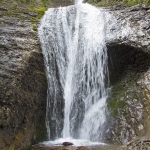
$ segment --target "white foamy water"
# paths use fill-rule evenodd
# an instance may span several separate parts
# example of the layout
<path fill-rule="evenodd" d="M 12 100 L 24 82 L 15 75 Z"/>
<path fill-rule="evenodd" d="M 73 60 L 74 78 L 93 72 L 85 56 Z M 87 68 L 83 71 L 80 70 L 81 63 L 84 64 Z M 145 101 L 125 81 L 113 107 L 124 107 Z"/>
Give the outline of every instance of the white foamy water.
<path fill-rule="evenodd" d="M 84 0 L 75 0 L 75 5 L 81 5 L 83 1 Z"/>
<path fill-rule="evenodd" d="M 98 146 L 107 145 L 105 143 L 95 142 L 91 142 L 87 140 L 79 139 L 65 138 L 67 139 L 61 138 L 59 139 L 54 140 L 56 141 L 49 141 L 43 142 L 41 143 L 47 146 L 61 146 L 62 144 L 63 143 L 67 141 L 68 142 L 73 143 L 73 146 Z"/>
<path fill-rule="evenodd" d="M 106 119 L 106 115 L 107 107 L 106 100 L 108 96 L 109 86 L 109 74 L 107 64 L 107 51 L 106 42 L 114 39 L 118 36 L 126 36 L 125 30 L 120 31 L 114 16 L 105 10 L 96 8 L 88 4 L 82 4 L 82 0 L 76 0 L 74 6 L 55 8 L 48 9 L 41 21 L 41 24 L 39 28 L 39 36 L 44 56 L 48 83 L 47 109 L 46 116 L 46 123 L 48 140 L 55 140 L 44 143 L 47 144 L 56 144 L 64 142 L 73 142 L 74 145 L 95 144 L 89 141 L 99 142 L 99 139 L 103 136 Z"/>

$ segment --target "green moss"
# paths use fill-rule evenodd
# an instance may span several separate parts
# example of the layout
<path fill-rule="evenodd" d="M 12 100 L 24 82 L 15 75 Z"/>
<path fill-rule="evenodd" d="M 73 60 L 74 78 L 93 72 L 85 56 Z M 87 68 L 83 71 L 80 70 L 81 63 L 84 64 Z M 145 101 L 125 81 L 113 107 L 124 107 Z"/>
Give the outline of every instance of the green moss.
<path fill-rule="evenodd" d="M 108 6 L 108 3 L 105 1 L 101 1 L 103 2 L 99 2 L 95 5 L 98 6 Z"/>
<path fill-rule="evenodd" d="M 33 17 L 32 17 L 30 21 L 33 25 L 37 20 L 37 18 Z"/>
<path fill-rule="evenodd" d="M 10 15 L 14 15 L 14 10 L 8 10 L 6 14 Z"/>
<path fill-rule="evenodd" d="M 115 85 L 112 89 L 112 94 L 108 99 L 108 108 L 111 113 L 111 114 L 114 118 L 117 114 L 117 110 L 119 109 L 123 109 L 125 108 L 127 104 L 124 98 L 123 100 L 122 97 L 124 97 L 124 94 L 126 90 L 126 88 L 124 88 L 120 85 L 122 84 L 119 84 Z"/>
<path fill-rule="evenodd" d="M 38 19 L 39 19 L 43 16 L 45 11 L 46 11 L 47 8 L 45 7 L 37 7 L 39 8 L 35 8 L 35 12 L 39 13 L 38 14 Z"/>
<path fill-rule="evenodd" d="M 5 91 L 7 92 L 4 94 L 9 95 L 9 91 Z"/>
<path fill-rule="evenodd" d="M 32 29 L 35 31 L 37 31 L 37 26 L 35 25 L 33 25 Z"/>
<path fill-rule="evenodd" d="M 12 7 L 15 8 L 19 5 L 18 4 L 15 0 L 12 4 Z"/>
<path fill-rule="evenodd" d="M 135 72 L 128 72 L 126 73 L 125 73 L 123 78 L 119 82 L 115 83 L 113 87 L 112 86 L 111 94 L 107 101 L 108 109 L 110 112 L 112 117 L 115 117 L 117 115 L 118 111 L 119 110 L 120 110 L 124 113 L 125 113 L 124 108 L 125 110 L 127 106 L 128 108 L 128 102 L 137 99 L 135 100 L 140 100 L 139 92 L 141 87 L 135 84 L 140 76 L 141 75 Z"/>
<path fill-rule="evenodd" d="M 26 18 L 21 17 L 21 14 L 28 14 L 28 12 L 32 12 L 37 13 L 37 18 L 34 17 L 30 15 L 26 15 L 27 17 L 26 19 L 32 21 L 30 22 L 32 23 L 36 23 L 36 21 L 42 17 L 44 13 L 47 8 L 47 7 L 50 2 L 50 0 L 38 0 L 40 1 L 32 0 L 11 0 L 11 4 L 10 6 L 6 0 L 1 0 L 0 2 L 1 6 L 3 6 L 8 11 L 2 11 L 1 16 L 12 16 L 17 17 L 21 19 L 25 19 Z"/>

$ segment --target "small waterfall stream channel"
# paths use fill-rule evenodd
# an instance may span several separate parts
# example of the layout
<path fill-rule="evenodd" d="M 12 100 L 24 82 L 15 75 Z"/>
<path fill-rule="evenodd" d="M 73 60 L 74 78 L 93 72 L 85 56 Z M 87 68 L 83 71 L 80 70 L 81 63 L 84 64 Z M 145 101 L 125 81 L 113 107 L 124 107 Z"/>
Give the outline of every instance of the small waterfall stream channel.
<path fill-rule="evenodd" d="M 123 30 L 117 25 L 115 17 L 105 10 L 100 8 L 96 8 L 88 4 L 83 4 L 81 0 L 76 0 L 74 5 L 66 7 L 54 8 L 48 9 L 42 19 L 38 32 L 44 56 L 48 83 L 46 117 L 47 141 L 42 143 L 48 146 L 60 145 L 64 142 L 69 142 L 76 146 L 106 145 L 99 140 L 103 137 L 104 132 L 104 128 L 106 124 L 106 116 L 110 114 L 107 110 L 107 105 L 106 101 L 111 89 L 109 82 L 109 74 L 106 42 L 110 41 L 117 36 L 122 36 L 129 33 Z M 126 29 L 128 32 L 130 29 Z"/>

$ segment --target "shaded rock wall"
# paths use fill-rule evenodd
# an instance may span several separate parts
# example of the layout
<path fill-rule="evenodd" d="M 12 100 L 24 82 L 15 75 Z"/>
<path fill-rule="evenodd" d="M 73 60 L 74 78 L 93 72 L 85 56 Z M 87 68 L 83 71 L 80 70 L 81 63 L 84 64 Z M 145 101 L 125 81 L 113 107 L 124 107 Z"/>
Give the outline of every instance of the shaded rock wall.
<path fill-rule="evenodd" d="M 39 15 L 35 12 L 31 12 L 35 9 L 32 8 L 33 2 L 25 2 L 21 3 L 21 1 L 9 1 L 2 0 L 0 3 L 1 4 L 0 9 L 0 58 L 1 56 L 0 63 L 0 117 L 0 149 L 4 150 L 15 149 L 21 150 L 22 149 L 28 149 L 32 144 L 46 140 L 45 117 L 46 110 L 47 82 L 45 73 L 43 56 L 37 36 L 37 32 L 33 31 L 33 27 L 36 22 L 32 25 L 33 19 Z M 46 4 L 50 7 L 65 6 L 73 3 L 69 0 L 56 0 L 49 3 L 46 0 Z M 35 2 L 37 5 L 37 9 L 39 6 L 40 0 Z"/>
<path fill-rule="evenodd" d="M 108 108 L 110 111 L 111 120 L 108 124 L 112 124 L 108 127 L 111 132 L 110 138 L 108 135 L 108 139 L 113 143 L 123 144 L 129 141 L 135 137 L 140 137 L 150 135 L 148 127 L 150 124 L 146 123 L 149 119 L 149 113 L 146 108 L 150 106 L 150 102 L 148 97 L 150 96 L 149 90 L 147 86 L 150 86 L 149 72 L 150 70 L 150 54 L 146 53 L 141 50 L 128 46 L 123 45 L 109 46 L 108 47 L 109 65 L 110 75 L 110 79 L 112 91 L 111 90 L 110 96 L 108 100 Z M 144 93 L 145 90 L 145 95 Z"/>
<path fill-rule="evenodd" d="M 1 69 L 0 76 L 0 97 L 1 95 L 0 106 L 0 149 L 17 149 L 19 150 L 25 148 L 25 149 L 33 143 L 45 139 L 45 119 L 46 97 L 47 89 L 46 76 L 44 70 L 44 66 L 43 57 L 38 40 L 36 32 L 33 31 L 30 22 L 21 20 L 16 18 L 8 17 L 3 17 L 0 21 L 1 28 L 0 29 L 0 56 L 1 54 L 0 65 Z"/>
<path fill-rule="evenodd" d="M 45 118 L 46 108 L 47 84 L 46 75 L 45 73 L 43 56 L 38 39 L 36 31 L 33 31 L 36 22 L 33 20 L 37 20 L 39 15 L 36 13 L 32 7 L 33 3 L 37 4 L 36 8 L 40 7 L 40 0 L 38 0 L 35 2 L 31 1 L 31 3 L 26 1 L 13 0 L 9 1 L 2 0 L 0 3 L 1 4 L 0 9 L 0 58 L 1 56 L 0 63 L 0 117 L 0 149 L 5 150 L 9 150 L 17 149 L 15 150 L 30 149 L 31 145 L 41 141 L 46 140 Z M 45 1 L 49 7 L 56 7 L 68 5 L 73 3 L 69 0 L 53 0 L 51 1 Z M 34 24 L 31 23 L 34 21 Z"/>

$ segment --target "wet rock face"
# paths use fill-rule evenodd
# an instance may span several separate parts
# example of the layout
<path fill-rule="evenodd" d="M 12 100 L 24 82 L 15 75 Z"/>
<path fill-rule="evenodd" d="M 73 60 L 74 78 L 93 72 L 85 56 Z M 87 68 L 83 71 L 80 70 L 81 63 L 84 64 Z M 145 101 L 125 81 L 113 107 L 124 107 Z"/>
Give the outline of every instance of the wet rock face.
<path fill-rule="evenodd" d="M 106 141 L 113 143 L 125 144 L 126 143 L 135 137 L 142 137 L 144 136 L 149 138 L 150 134 L 149 126 L 150 126 L 149 118 L 150 116 L 149 108 L 150 104 L 150 76 L 149 78 L 150 70 L 150 37 L 150 21 L 149 23 L 150 14 L 148 9 L 144 7 L 138 5 L 133 7 L 117 10 L 113 10 L 113 12 L 117 17 L 119 22 L 122 22 L 122 25 L 127 22 L 130 26 L 133 32 L 127 37 L 123 38 L 117 39 L 107 44 L 108 52 L 108 62 L 110 74 L 110 81 L 112 90 L 108 99 L 108 108 L 110 112 L 108 116 L 108 125 L 109 130 L 106 134 Z"/>
<path fill-rule="evenodd" d="M 63 142 L 62 144 L 63 146 L 67 146 L 74 145 L 73 143 L 69 142 Z"/>
<path fill-rule="evenodd" d="M 16 149 L 20 150 L 24 148 L 27 149 L 31 144 L 45 139 L 45 119 L 46 97 L 47 89 L 46 76 L 44 70 L 44 66 L 43 57 L 38 40 L 36 32 L 32 30 L 32 26 L 29 21 L 25 21 L 12 17 L 2 17 L 0 20 L 0 65 L 1 69 L 0 74 L 0 117 L 0 149 Z"/>
<path fill-rule="evenodd" d="M 24 149 L 28 149 L 32 144 L 40 142 L 46 139 L 45 119 L 46 105 L 47 85 L 46 74 L 45 76 L 43 55 L 40 46 L 37 35 L 37 32 L 33 31 L 33 24 L 31 24 L 33 18 L 38 17 L 38 13 L 32 12 L 31 7 L 28 11 L 24 8 L 30 6 L 30 3 L 22 3 L 17 1 L 17 7 L 18 11 L 15 13 L 15 8 L 4 0 L 2 0 L 0 8 L 0 60 L 0 149 L 5 150 L 14 149 L 19 150 Z M 57 7 L 72 4 L 70 0 L 54 0 L 50 2 L 49 7 Z M 36 0 L 37 4 L 40 3 L 40 0 Z M 11 3 L 16 2 L 12 0 Z M 34 7 L 38 7 L 38 5 Z"/>
<path fill-rule="evenodd" d="M 117 21 L 121 23 L 122 27 L 124 27 L 127 22 L 128 25 L 131 29 L 131 31 L 129 35 L 123 38 L 119 37 L 113 42 L 110 43 L 113 44 L 122 44 L 129 45 L 136 48 L 141 49 L 146 52 L 150 53 L 150 8 L 146 7 L 143 3 L 143 5 L 138 5 L 130 7 L 124 8 L 123 9 L 121 8 L 116 10 L 116 7 L 110 7 L 111 13 L 112 13 L 116 16 L 117 20 Z"/>
<path fill-rule="evenodd" d="M 55 145 L 51 146 L 53 145 L 50 146 L 42 144 L 38 144 L 40 145 L 35 145 L 30 149 L 33 150 L 90 150 L 88 149 L 93 150 L 117 150 L 118 146 L 114 145 L 106 145 L 92 146 L 73 146 L 75 145 L 71 146 L 64 146 L 57 144 L 59 145 Z"/>
<path fill-rule="evenodd" d="M 116 47 L 109 47 L 108 52 L 109 60 L 110 80 L 112 87 L 110 88 L 112 88 L 109 99 L 108 100 L 108 108 L 110 111 L 111 118 L 109 123 L 111 124 L 110 131 L 111 129 L 111 134 L 110 139 L 114 143 L 124 144 L 125 143 L 129 141 L 134 137 L 139 136 L 146 136 L 147 129 L 146 120 L 150 120 L 148 118 L 149 114 L 146 118 L 145 114 L 146 115 L 145 111 L 147 111 L 147 107 L 149 107 L 149 101 L 147 97 L 148 96 L 149 98 L 150 94 L 149 91 L 147 87 L 148 86 L 150 85 L 150 80 L 148 76 L 150 69 L 149 70 L 150 62 L 150 55 L 146 53 L 141 50 L 135 49 L 127 46 L 125 47 L 120 45 L 119 48 L 116 44 Z M 146 94 L 144 94 L 145 89 L 146 90 Z M 144 81 L 146 80 L 147 82 Z"/>

